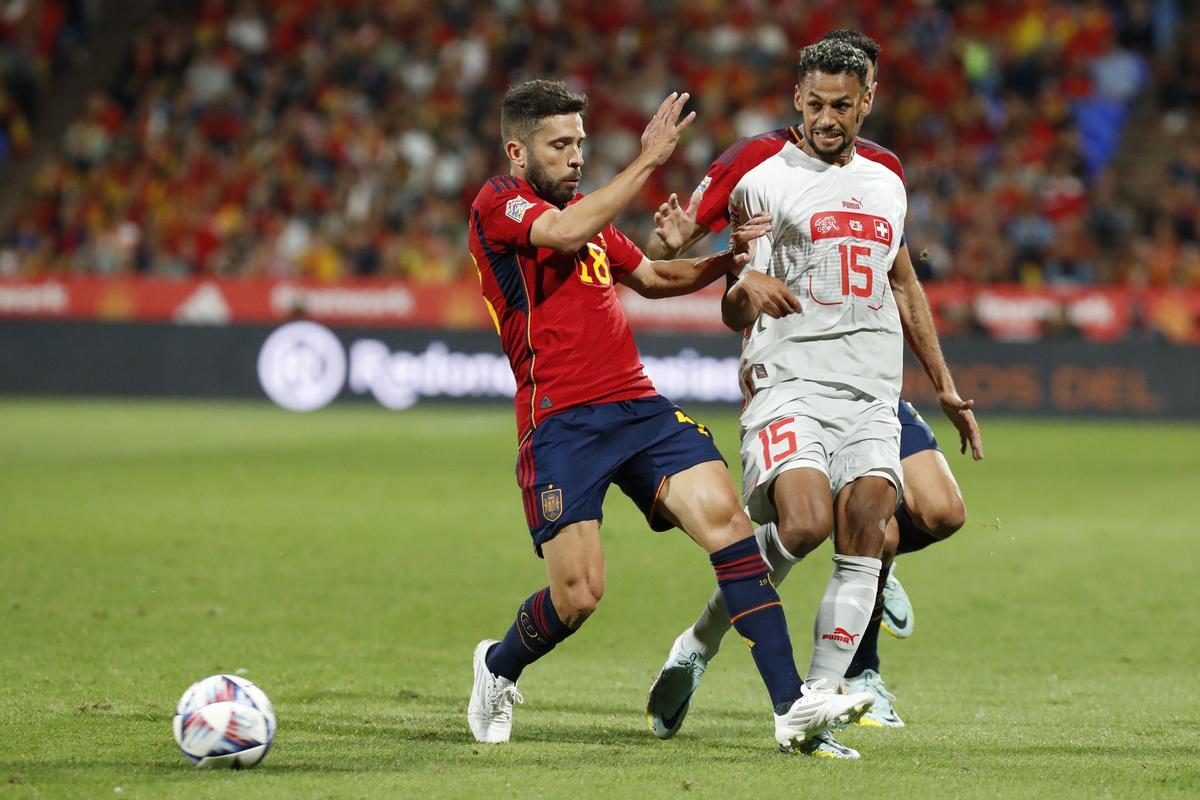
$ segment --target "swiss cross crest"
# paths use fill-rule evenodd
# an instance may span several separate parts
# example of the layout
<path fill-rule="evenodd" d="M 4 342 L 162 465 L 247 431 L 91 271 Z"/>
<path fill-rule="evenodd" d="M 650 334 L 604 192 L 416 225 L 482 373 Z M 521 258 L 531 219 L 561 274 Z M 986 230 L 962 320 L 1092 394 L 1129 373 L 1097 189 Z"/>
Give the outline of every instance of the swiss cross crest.
<path fill-rule="evenodd" d="M 511 199 L 507 202 L 505 212 L 507 216 L 517 222 L 521 222 L 526 211 L 533 206 L 533 203 L 523 197 L 518 196 Z"/>
<path fill-rule="evenodd" d="M 891 242 L 891 228 L 889 223 L 885 220 L 877 218 L 874 222 L 874 227 L 876 238 L 882 242 Z"/>
<path fill-rule="evenodd" d="M 549 522 L 555 522 L 561 515 L 563 510 L 562 503 L 562 489 L 551 489 L 541 492 L 541 498 L 542 514 L 545 520 Z"/>
<path fill-rule="evenodd" d="M 826 215 L 815 220 L 814 224 L 819 232 L 823 234 L 835 231 L 840 230 L 837 220 L 833 215 Z"/>

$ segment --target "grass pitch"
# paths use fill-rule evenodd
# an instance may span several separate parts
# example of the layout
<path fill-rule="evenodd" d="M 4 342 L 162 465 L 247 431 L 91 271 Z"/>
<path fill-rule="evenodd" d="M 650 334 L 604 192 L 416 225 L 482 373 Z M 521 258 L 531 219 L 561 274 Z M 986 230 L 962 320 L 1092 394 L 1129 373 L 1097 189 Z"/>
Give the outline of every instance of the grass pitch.
<path fill-rule="evenodd" d="M 1196 487 L 1200 426 L 983 420 L 988 459 L 976 465 L 952 453 L 971 519 L 953 540 L 898 562 L 918 616 L 913 639 L 882 641 L 883 668 L 909 727 L 898 732 L 852 728 L 842 738 L 865 754 L 856 764 L 777 755 L 768 704 L 747 650 L 732 638 L 709 670 L 681 736 L 660 743 L 644 727 L 644 695 L 675 634 L 692 619 L 714 583 L 706 557 L 680 534 L 651 535 L 619 490 L 610 493 L 605 530 L 610 585 L 600 610 L 583 631 L 525 674 L 512 745 L 492 748 L 473 743 L 464 720 L 475 641 L 504 632 L 519 601 L 546 580 L 531 550 L 515 485 L 513 421 L 507 408 L 419 409 L 402 415 L 354 405 L 298 417 L 262 404 L 6 401 L 0 404 L 0 795 L 18 797 L 776 797 L 1065 797 L 1195 796 L 1200 793 L 1200 727 Z M 179 693 L 203 675 L 239 669 L 261 685 L 275 702 L 280 726 L 275 748 L 260 768 L 244 773 L 195 771 L 172 741 L 169 722 Z M 812 613 L 830 569 L 827 546 L 794 571 L 783 589 L 800 665 L 808 664 Z M 736 465 L 735 417 L 698 412 Z"/>

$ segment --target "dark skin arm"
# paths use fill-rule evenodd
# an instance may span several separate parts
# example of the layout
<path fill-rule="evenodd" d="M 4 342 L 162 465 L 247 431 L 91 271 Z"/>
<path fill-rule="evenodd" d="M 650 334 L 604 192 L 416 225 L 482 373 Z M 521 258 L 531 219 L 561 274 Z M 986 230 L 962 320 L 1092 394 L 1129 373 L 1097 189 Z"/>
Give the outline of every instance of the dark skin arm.
<path fill-rule="evenodd" d="M 744 270 L 740 278 L 733 283 L 722 299 L 722 320 L 726 326 L 735 331 L 741 331 L 753 324 L 762 313 L 776 319 L 791 313 L 801 313 L 803 309 L 800 302 L 783 281 L 753 270 Z"/>
<path fill-rule="evenodd" d="M 942 410 L 954 425 L 960 436 L 960 452 L 965 453 L 969 446 L 974 460 L 981 460 L 984 454 L 980 430 L 972 410 L 974 399 L 963 400 L 958 393 L 942 352 L 926 296 L 917 278 L 907 246 L 902 245 L 889 274 L 889 281 L 896 300 L 906 341 L 922 365 L 937 393 Z"/>

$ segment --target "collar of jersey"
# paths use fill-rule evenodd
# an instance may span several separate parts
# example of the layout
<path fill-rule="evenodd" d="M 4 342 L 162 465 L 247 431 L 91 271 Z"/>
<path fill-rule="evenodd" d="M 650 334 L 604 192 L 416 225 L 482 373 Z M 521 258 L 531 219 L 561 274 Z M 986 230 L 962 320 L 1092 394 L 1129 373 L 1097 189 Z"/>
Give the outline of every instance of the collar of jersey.
<path fill-rule="evenodd" d="M 810 168 L 819 170 L 830 169 L 844 169 L 853 165 L 857 158 L 857 148 L 852 144 L 855 149 L 851 156 L 850 160 L 844 165 L 832 164 L 816 157 L 810 155 L 803 150 L 798 142 L 794 138 L 788 141 L 803 166 Z"/>

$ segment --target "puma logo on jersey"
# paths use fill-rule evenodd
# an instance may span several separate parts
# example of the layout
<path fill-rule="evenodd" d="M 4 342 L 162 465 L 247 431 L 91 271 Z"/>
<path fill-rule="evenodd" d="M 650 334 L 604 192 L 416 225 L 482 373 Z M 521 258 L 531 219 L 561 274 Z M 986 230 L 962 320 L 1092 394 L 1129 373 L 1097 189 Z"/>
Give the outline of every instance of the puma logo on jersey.
<path fill-rule="evenodd" d="M 851 197 L 849 201 L 843 199 L 842 204 L 844 208 L 855 210 L 862 210 L 862 201 L 858 198 Z"/>

